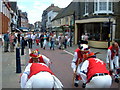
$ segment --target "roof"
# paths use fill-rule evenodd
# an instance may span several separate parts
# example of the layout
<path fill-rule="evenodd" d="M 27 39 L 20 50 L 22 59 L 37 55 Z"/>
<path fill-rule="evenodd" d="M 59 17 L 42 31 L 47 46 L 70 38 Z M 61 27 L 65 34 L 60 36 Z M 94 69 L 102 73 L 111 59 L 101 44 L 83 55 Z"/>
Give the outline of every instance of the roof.
<path fill-rule="evenodd" d="M 57 6 L 54 6 L 54 4 L 50 4 L 52 5 L 50 6 L 45 10 L 48 12 L 52 10 L 55 11 L 60 11 L 62 9 Z"/>
<path fill-rule="evenodd" d="M 77 15 L 78 10 L 77 12 L 78 8 L 78 4 L 80 3 L 76 2 L 71 2 L 67 7 L 61 10 L 58 14 L 52 21 L 57 20 L 55 19 L 59 19 L 66 16 L 73 15 L 75 11 Z"/>

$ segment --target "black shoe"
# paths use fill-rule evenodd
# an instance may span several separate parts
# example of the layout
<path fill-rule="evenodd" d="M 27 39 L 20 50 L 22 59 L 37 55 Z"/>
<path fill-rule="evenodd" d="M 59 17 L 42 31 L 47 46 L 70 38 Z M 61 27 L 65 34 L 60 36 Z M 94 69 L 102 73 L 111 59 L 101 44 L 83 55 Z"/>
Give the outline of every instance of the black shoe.
<path fill-rule="evenodd" d="M 74 86 L 77 87 L 78 87 L 78 83 L 74 83 Z"/>
<path fill-rule="evenodd" d="M 3 51 L 6 52 L 10 52 L 8 51 Z"/>
<path fill-rule="evenodd" d="M 61 50 L 60 46 L 59 49 Z"/>
<path fill-rule="evenodd" d="M 82 85 L 82 88 L 85 88 L 86 86 L 86 84 L 84 82 Z"/>
<path fill-rule="evenodd" d="M 118 78 L 115 78 L 115 82 L 118 83 L 119 83 L 119 82 Z"/>

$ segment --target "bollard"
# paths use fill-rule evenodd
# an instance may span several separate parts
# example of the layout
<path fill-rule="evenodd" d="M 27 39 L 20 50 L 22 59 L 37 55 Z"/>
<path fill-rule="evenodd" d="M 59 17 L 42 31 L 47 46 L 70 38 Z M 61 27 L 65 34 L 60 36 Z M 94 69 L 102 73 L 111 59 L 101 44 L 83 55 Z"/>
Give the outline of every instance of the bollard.
<path fill-rule="evenodd" d="M 20 47 L 16 48 L 16 73 L 21 73 L 21 68 L 20 55 L 20 48 L 18 48 Z"/>

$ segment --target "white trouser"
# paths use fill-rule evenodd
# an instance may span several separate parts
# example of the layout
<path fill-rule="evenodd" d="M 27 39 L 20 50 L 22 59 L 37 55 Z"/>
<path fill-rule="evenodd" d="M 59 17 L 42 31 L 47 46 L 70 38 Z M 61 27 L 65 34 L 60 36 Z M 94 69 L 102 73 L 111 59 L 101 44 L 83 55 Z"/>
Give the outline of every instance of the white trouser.
<path fill-rule="evenodd" d="M 110 75 L 107 75 L 103 76 L 96 76 L 91 79 L 89 83 L 86 84 L 86 88 L 110 88 L 112 83 L 112 79 Z"/>
<path fill-rule="evenodd" d="M 44 40 L 43 45 L 43 47 L 45 47 L 47 43 L 47 40 Z"/>
<path fill-rule="evenodd" d="M 114 66 L 115 64 L 115 68 L 118 69 L 119 67 L 119 58 L 120 57 L 116 56 L 112 59 L 114 60 L 110 60 L 110 69 L 113 70 L 114 70 Z"/>
<path fill-rule="evenodd" d="M 53 88 L 54 86 L 54 80 L 52 76 L 49 72 L 39 72 L 41 73 L 37 73 L 37 74 L 32 76 L 27 82 L 25 86 L 25 88 Z"/>

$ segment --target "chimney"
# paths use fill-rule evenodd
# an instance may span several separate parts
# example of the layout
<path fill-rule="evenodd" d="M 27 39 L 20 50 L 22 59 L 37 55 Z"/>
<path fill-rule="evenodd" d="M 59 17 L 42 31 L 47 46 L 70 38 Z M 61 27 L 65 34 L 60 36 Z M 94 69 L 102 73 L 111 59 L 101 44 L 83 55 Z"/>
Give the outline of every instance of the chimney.
<path fill-rule="evenodd" d="M 51 4 L 51 7 L 54 7 L 54 4 Z"/>

